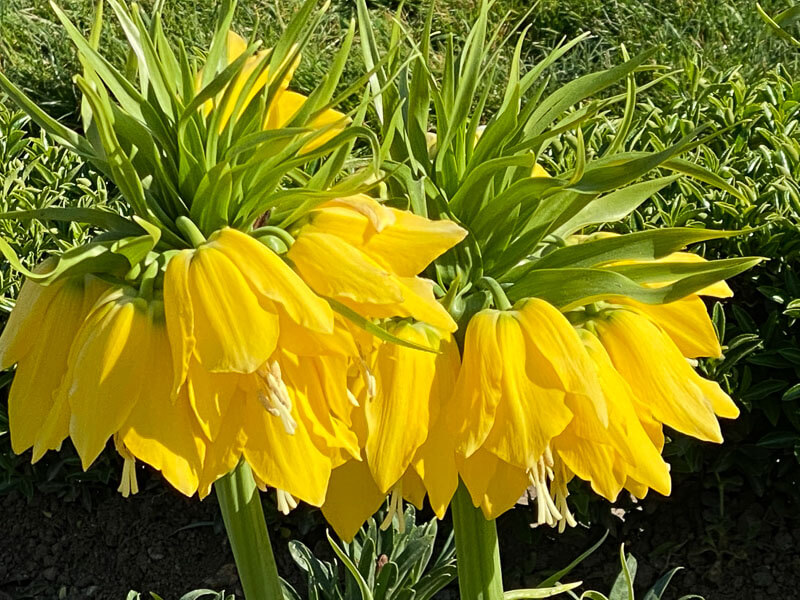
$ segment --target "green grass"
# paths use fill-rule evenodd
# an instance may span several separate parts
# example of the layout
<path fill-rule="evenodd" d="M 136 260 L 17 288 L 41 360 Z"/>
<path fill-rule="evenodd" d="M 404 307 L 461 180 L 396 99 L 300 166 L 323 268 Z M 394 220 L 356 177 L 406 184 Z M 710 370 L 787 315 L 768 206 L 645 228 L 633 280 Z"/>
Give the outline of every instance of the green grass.
<path fill-rule="evenodd" d="M 697 0 L 540 0 L 524 23 L 530 27 L 524 57 L 530 64 L 564 37 L 571 38 L 587 30 L 595 35 L 563 60 L 554 76 L 561 81 L 619 62 L 619 48 L 622 43 L 633 53 L 656 47 L 656 62 L 677 67 L 698 55 L 719 70 L 742 64 L 746 73 L 759 73 L 780 62 L 796 68 L 799 56 L 788 45 L 769 34 L 756 12 L 754 0 L 729 0 L 723 3 Z M 78 99 L 70 77 L 80 70 L 72 47 L 46 0 L 7 0 L 0 4 L 0 66 L 8 77 L 19 84 L 53 114 L 60 117 L 74 117 Z M 317 54 L 306 53 L 293 85 L 302 91 L 318 81 L 353 12 L 353 0 L 334 0 L 314 43 Z M 216 3 L 193 0 L 167 0 L 163 18 L 169 35 L 184 42 L 188 48 L 205 48 L 209 44 Z M 268 44 L 299 4 L 299 0 L 251 0 L 240 2 L 233 27 L 248 34 L 254 27 Z M 440 0 L 435 3 L 436 38 L 447 32 L 463 37 L 478 10 L 476 0 Z M 88 31 L 94 10 L 93 0 L 60 0 L 61 5 L 80 28 Z M 120 62 L 126 48 L 112 18 L 107 18 L 102 45 L 105 53 Z M 528 12 L 528 0 L 498 0 L 493 14 L 496 21 L 508 13 L 511 24 Z M 409 29 L 418 31 L 428 2 L 421 0 L 408 0 L 402 16 Z M 388 32 L 397 1 L 369 2 L 374 17 Z M 360 60 L 354 56 L 343 78 L 343 86 L 360 74 Z M 766 0 L 762 3 L 769 13 L 783 7 L 783 1 Z"/>

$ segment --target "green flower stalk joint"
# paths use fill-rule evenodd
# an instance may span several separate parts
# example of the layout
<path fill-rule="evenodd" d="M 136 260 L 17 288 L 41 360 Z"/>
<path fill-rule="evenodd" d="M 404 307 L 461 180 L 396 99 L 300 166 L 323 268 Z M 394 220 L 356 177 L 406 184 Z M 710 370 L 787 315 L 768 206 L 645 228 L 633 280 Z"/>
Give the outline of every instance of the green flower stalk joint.
<path fill-rule="evenodd" d="M 545 71 L 582 38 L 565 44 L 523 73 L 520 34 L 498 110 L 486 110 L 498 63 L 495 46 L 509 40 L 489 30 L 487 2 L 459 53 L 448 37 L 442 75 L 431 73 L 432 10 L 418 44 L 396 18 L 389 51 L 378 50 L 364 1 L 356 3 L 366 74 L 338 94 L 338 83 L 356 36 L 352 21 L 325 77 L 307 97 L 291 89 L 292 77 L 322 12 L 306 1 L 271 49 L 231 32 L 234 3 L 224 2 L 206 60 L 197 65 L 180 44 L 176 51 L 164 36 L 158 6 L 149 18 L 116 0 L 108 1 L 130 44 L 135 77 L 128 78 L 98 53 L 103 2 L 87 39 L 55 4 L 53 8 L 78 49 L 84 72 L 74 80 L 82 93 L 83 136 L 53 120 L 0 73 L 0 87 L 50 135 L 95 165 L 116 184 L 129 209 L 127 216 L 79 208 L 7 213 L 0 218 L 79 221 L 97 227 L 95 239 L 27 270 L 2 239 L 0 251 L 27 279 L 0 342 L 0 368 L 17 367 L 8 403 L 13 450 L 32 450 L 34 462 L 70 437 L 87 469 L 111 439 L 124 460 L 122 494 L 137 492 L 135 460 L 148 463 L 182 494 L 204 497 L 215 487 L 248 599 L 280 597 L 281 590 L 256 489 L 274 488 L 279 509 L 288 513 L 300 500 L 318 506 L 339 535 L 348 541 L 391 494 L 386 526 L 405 523 L 403 501 L 421 507 L 426 498 L 440 519 L 452 502 L 462 599 L 503 597 L 495 519 L 529 488 L 535 489 L 538 522 L 562 528 L 576 524 L 568 505 L 568 483 L 577 476 L 611 501 L 624 489 L 642 498 L 650 489 L 669 494 L 670 474 L 662 458 L 663 425 L 707 441 L 722 441 L 717 417 L 734 418 L 739 410 L 717 384 L 697 376 L 687 359 L 722 354 L 701 296 L 729 297 L 726 280 L 759 261 L 741 257 L 708 262 L 682 250 L 688 245 L 735 234 L 678 227 L 624 235 L 583 234 L 620 219 L 684 174 L 739 196 L 742 192 L 681 156 L 701 142 L 692 137 L 652 154 L 626 148 L 645 53 L 604 72 L 586 75 L 547 94 Z M 625 105 L 615 139 L 601 156 L 587 157 L 581 131 L 617 104 Z M 547 159 L 549 145 L 568 134 L 574 142 L 571 164 L 555 168 Z M 362 100 L 348 116 L 337 109 L 353 93 Z M 627 93 L 602 99 L 601 93 L 624 79 Z M 376 133 L 363 123 L 371 106 L 379 126 Z"/>

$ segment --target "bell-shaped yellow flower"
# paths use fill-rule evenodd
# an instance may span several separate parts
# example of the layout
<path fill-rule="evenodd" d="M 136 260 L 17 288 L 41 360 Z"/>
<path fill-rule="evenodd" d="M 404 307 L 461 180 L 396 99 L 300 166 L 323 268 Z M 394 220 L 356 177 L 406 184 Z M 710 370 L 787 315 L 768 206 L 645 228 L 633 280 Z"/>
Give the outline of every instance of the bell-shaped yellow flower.
<path fill-rule="evenodd" d="M 175 374 L 173 396 L 183 383 L 193 360 L 210 373 L 253 373 L 263 365 L 277 348 L 281 321 L 298 325 L 297 331 L 301 336 L 304 329 L 323 334 L 333 333 L 333 314 L 328 304 L 311 291 L 298 275 L 276 254 L 249 235 L 230 228 L 222 228 L 196 249 L 181 251 L 170 260 L 165 274 L 164 293 L 167 325 L 172 347 Z"/>
<path fill-rule="evenodd" d="M 372 318 L 409 317 L 425 322 L 445 331 L 456 331 L 455 322 L 435 298 L 431 281 L 417 276 L 430 262 L 463 239 L 467 233 L 453 222 L 445 220 L 433 221 L 408 212 L 386 207 L 368 196 L 355 196 L 329 202 L 311 212 L 307 222 L 298 229 L 295 242 L 286 254 L 305 281 L 320 295 L 336 299 L 364 316 Z"/>
<path fill-rule="evenodd" d="M 722 437 L 716 416 L 734 419 L 739 413 L 738 408 L 716 383 L 702 378 L 693 369 L 670 336 L 645 316 L 631 310 L 621 309 L 601 312 L 600 317 L 592 321 L 594 331 L 610 357 L 615 369 L 622 375 L 636 396 L 645 402 L 655 419 L 681 432 L 706 441 L 722 442 Z"/>
<path fill-rule="evenodd" d="M 378 508 L 388 492 L 392 492 L 388 521 L 396 514 L 402 514 L 402 499 L 408 500 L 420 508 L 427 492 L 436 513 L 442 517 L 457 486 L 457 474 L 452 436 L 442 436 L 437 427 L 443 420 L 443 413 L 453 389 L 460 365 L 459 351 L 451 335 L 424 324 L 404 321 L 391 328 L 392 334 L 405 341 L 430 348 L 430 352 L 390 343 L 382 343 L 367 360 L 367 371 L 374 380 L 374 386 L 360 386 L 354 395 L 360 403 L 353 416 L 353 428 L 359 436 L 363 451 L 361 456 L 344 464 L 333 471 L 322 513 L 343 539 L 351 539 L 361 526 Z"/>
<path fill-rule="evenodd" d="M 65 373 L 71 345 L 86 316 L 99 296 L 108 289 L 108 285 L 92 275 L 63 279 L 45 287 L 28 279 L 23 285 L 19 297 L 0 338 L 0 371 L 18 364 L 8 398 L 8 407 L 11 443 L 14 452 L 20 453 L 34 446 L 33 461 L 37 461 L 47 450 L 58 449 L 69 432 L 69 408 L 59 390 Z M 51 261 L 45 261 L 36 271 L 47 271 Z"/>
<path fill-rule="evenodd" d="M 484 310 L 473 317 L 468 324 L 464 346 L 463 366 L 455 390 L 456 411 L 465 416 L 460 429 L 460 452 L 468 458 L 482 447 L 503 460 L 522 469 L 533 469 L 546 451 L 551 440 L 563 431 L 573 417 L 565 399 L 568 392 L 588 398 L 600 422 L 607 423 L 607 414 L 597 375 L 579 337 L 569 322 L 557 309 L 539 299 L 528 299 L 511 311 Z"/>

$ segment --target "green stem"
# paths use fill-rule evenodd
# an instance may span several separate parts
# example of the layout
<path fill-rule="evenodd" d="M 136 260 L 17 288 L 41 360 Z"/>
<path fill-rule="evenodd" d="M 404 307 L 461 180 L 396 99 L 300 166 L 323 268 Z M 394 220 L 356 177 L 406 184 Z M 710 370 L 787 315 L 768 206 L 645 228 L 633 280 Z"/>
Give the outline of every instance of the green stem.
<path fill-rule="evenodd" d="M 498 542 L 495 521 L 486 521 L 480 508 L 474 507 L 466 487 L 461 481 L 451 504 L 455 537 L 460 595 L 462 600 L 502 600 L 503 594 L 502 576 Z"/>
<path fill-rule="evenodd" d="M 237 468 L 216 482 L 214 486 L 246 600 L 281 600 L 283 596 L 281 585 L 265 522 L 260 496 L 250 469 L 243 461 Z"/>
<path fill-rule="evenodd" d="M 485 276 L 480 279 L 481 286 L 490 291 L 493 296 L 496 308 L 500 310 L 510 310 L 512 306 L 500 284 L 495 279 Z"/>
<path fill-rule="evenodd" d="M 205 242 L 206 242 L 206 238 L 194 222 L 186 216 L 179 216 L 175 221 L 177 227 L 189 242 L 196 248 Z"/>

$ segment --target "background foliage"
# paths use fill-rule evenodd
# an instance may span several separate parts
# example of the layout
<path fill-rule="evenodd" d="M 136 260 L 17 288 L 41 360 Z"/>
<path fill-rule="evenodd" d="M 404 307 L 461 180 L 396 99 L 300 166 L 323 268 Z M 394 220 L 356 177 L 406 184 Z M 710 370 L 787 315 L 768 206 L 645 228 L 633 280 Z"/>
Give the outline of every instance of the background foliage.
<path fill-rule="evenodd" d="M 796 494 L 800 465 L 800 165 L 800 80 L 796 79 L 799 52 L 770 34 L 758 17 L 752 0 L 709 2 L 699 0 L 541 0 L 525 21 L 530 25 L 525 60 L 529 64 L 560 40 L 590 29 L 595 36 L 568 55 L 553 76 L 561 81 L 620 62 L 620 43 L 632 53 L 657 45 L 656 62 L 681 70 L 641 95 L 631 141 L 639 150 L 669 146 L 694 127 L 706 124 L 725 133 L 695 150 L 695 160 L 747 191 L 750 200 L 744 204 L 724 192 L 684 179 L 663 190 L 627 220 L 627 230 L 672 225 L 754 230 L 740 237 L 709 243 L 698 249 L 709 258 L 758 254 L 769 259 L 751 272 L 732 281 L 736 297 L 713 307 L 715 322 L 726 347 L 724 359 L 704 362 L 701 368 L 724 385 L 744 409 L 741 418 L 725 427 L 726 444 L 720 448 L 678 437 L 666 449 L 674 472 L 700 476 L 707 486 L 727 493 L 747 485 L 760 494 L 772 489 Z M 114 205 L 115 191 L 85 165 L 41 136 L 17 111 L 0 103 L 0 211 L 59 205 Z M 0 67 L 54 115 L 76 122 L 78 99 L 69 77 L 79 70 L 73 50 L 44 0 L 9 0 L 0 4 Z M 77 497 L 75 481 L 115 479 L 116 459 L 107 457 L 84 475 L 70 449 L 33 467 L 11 454 L 5 430 L 5 405 L 0 402 L 0 490 L 17 489 L 29 494 L 36 489 Z M 49 252 L 80 242 L 88 232 L 75 225 L 44 226 L 0 220 L 0 231 L 30 265 Z M 165 18 L 166 31 L 181 36 L 188 47 L 206 47 L 215 6 L 190 0 L 168 0 Z M 350 2 L 338 0 L 331 8 L 314 56 L 306 55 L 294 80 L 300 89 L 317 80 L 351 15 Z M 267 42 L 286 20 L 297 0 L 243 2 L 236 27 L 245 32 L 256 25 Z M 476 7 L 459 0 L 439 0 L 436 21 L 440 31 L 464 34 Z M 611 140 L 620 115 L 608 112 L 583 130 L 588 149 L 599 152 Z M 17 292 L 18 280 L 3 263 L 0 267 L 0 325 L 4 321 Z M 546 161 L 555 172 L 573 161 L 573 137 L 566 135 L 550 148 Z M 79 26 L 88 26 L 92 9 L 91 0 L 66 0 L 61 3 Z M 494 19 L 510 10 L 514 20 L 527 12 L 529 3 L 518 0 L 498 0 Z M 118 31 L 108 25 L 103 44 L 120 61 L 125 50 Z M 393 3 L 387 0 L 370 4 L 375 18 L 388 31 Z M 406 2 L 408 25 L 414 28 L 423 14 L 423 1 Z M 361 68 L 355 53 L 341 85 L 351 81 Z M 778 1 L 761 3 L 769 14 L 784 6 Z M 8 384 L 11 374 L 1 374 L 0 389 Z"/>

